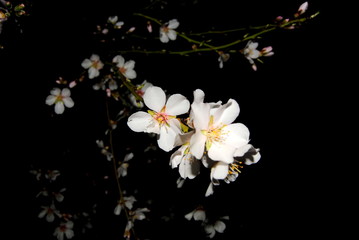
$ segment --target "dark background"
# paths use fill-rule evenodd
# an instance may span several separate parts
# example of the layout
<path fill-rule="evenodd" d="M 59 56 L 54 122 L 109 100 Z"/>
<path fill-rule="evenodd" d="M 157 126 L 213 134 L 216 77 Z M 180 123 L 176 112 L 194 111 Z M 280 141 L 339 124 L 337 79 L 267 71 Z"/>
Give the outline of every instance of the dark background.
<path fill-rule="evenodd" d="M 330 172 L 333 162 L 327 152 L 337 145 L 329 139 L 335 129 L 325 124 L 332 119 L 336 103 L 333 93 L 335 86 L 327 79 L 329 70 L 326 38 L 328 11 L 322 1 L 309 1 L 309 14 L 320 11 L 320 15 L 300 28 L 292 31 L 276 31 L 263 36 L 259 48 L 271 45 L 275 54 L 269 58 L 264 58 L 265 64 L 258 64 L 258 72 L 253 72 L 246 58 L 234 55 L 219 69 L 216 55 L 186 57 L 159 55 L 128 55 L 125 59 L 135 59 L 139 83 L 145 79 L 171 93 L 181 93 L 191 101 L 193 91 L 198 88 L 204 90 L 207 101 L 226 101 L 230 98 L 236 99 L 242 110 L 237 121 L 245 124 L 251 132 L 251 143 L 261 150 L 262 159 L 255 165 L 246 167 L 235 183 L 228 184 L 222 183 L 213 196 L 205 199 L 204 195 L 209 179 L 209 173 L 205 170 L 195 179 L 186 182 L 184 188 L 178 190 L 174 184 L 179 175 L 177 169 L 171 169 L 168 165 L 170 153 L 159 152 L 147 155 L 139 153 L 133 160 L 133 170 L 123 182 L 137 190 L 138 207 L 150 207 L 149 220 L 138 221 L 139 236 L 152 239 L 205 239 L 198 223 L 186 221 L 183 216 L 199 204 L 204 204 L 212 213 L 211 217 L 229 215 L 231 219 L 224 234 L 216 234 L 217 239 L 255 239 L 265 237 L 284 239 L 299 237 L 331 235 L 338 233 L 341 219 L 333 217 L 341 209 L 333 208 L 331 196 L 340 194 L 336 187 L 335 173 Z M 95 140 L 103 138 L 106 127 L 105 111 L 101 97 L 88 86 L 73 90 L 75 107 L 58 116 L 53 115 L 53 107 L 45 106 L 45 100 L 59 75 L 69 79 L 77 77 L 82 70 L 80 64 L 94 52 L 105 53 L 112 50 L 98 44 L 93 34 L 96 24 L 105 22 L 108 16 L 118 15 L 120 19 L 130 18 L 132 12 L 140 11 L 149 1 L 103 1 L 95 3 L 80 0 L 75 2 L 65 1 L 35 1 L 31 3 L 30 16 L 21 20 L 22 35 L 18 32 L 19 26 L 4 27 L 1 37 L 5 38 L 6 46 L 0 53 L 5 92 L 11 96 L 4 99 L 6 115 L 10 125 L 6 160 L 10 174 L 5 177 L 7 198 L 10 202 L 10 218 L 8 222 L 14 237 L 26 236 L 41 239 L 50 239 L 54 228 L 42 219 L 37 218 L 40 208 L 39 200 L 35 197 L 40 187 L 29 173 L 29 169 L 41 167 L 61 170 L 60 184 L 66 185 L 65 200 L 66 209 L 75 211 L 88 209 L 94 202 L 98 203 L 97 213 L 93 218 L 94 228 L 86 235 L 75 234 L 75 239 L 120 239 L 125 225 L 122 219 L 112 214 L 116 199 L 113 182 L 103 180 L 104 175 L 112 177 L 111 167 L 95 146 Z M 168 1 L 162 10 L 153 10 L 149 14 L 164 20 L 179 19 L 181 30 L 229 29 L 236 27 L 269 23 L 278 15 L 291 17 L 303 1 L 246 1 L 238 3 L 234 1 L 200 1 Z M 128 149 L 138 152 L 152 140 L 145 135 L 131 132 L 126 126 L 122 126 L 115 138 L 120 158 Z M 172 216 L 173 220 L 166 222 L 160 217 Z M 104 189 L 110 190 L 108 195 L 103 194 Z"/>

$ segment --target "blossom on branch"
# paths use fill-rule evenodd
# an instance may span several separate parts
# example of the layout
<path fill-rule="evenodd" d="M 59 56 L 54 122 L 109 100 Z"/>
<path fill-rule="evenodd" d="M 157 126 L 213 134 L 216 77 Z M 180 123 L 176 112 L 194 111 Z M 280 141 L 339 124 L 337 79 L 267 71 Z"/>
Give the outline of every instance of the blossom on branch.
<path fill-rule="evenodd" d="M 144 103 L 150 109 L 148 112 L 140 111 L 133 114 L 129 117 L 127 123 L 131 130 L 138 132 L 154 133 L 158 135 L 157 141 L 160 148 L 168 152 L 175 147 L 176 137 L 180 134 L 182 134 L 181 123 L 175 116 L 188 112 L 190 105 L 189 101 L 181 94 L 175 94 L 166 99 L 166 94 L 160 87 L 152 86 L 147 89 L 143 97 Z"/>
<path fill-rule="evenodd" d="M 59 88 L 54 88 L 50 91 L 50 95 L 46 98 L 46 103 L 47 105 L 51 105 L 55 104 L 55 113 L 57 114 L 61 114 L 64 112 L 65 108 L 65 106 L 69 108 L 72 108 L 74 105 L 74 103 L 71 97 L 70 98 L 71 92 L 68 88 L 63 88 L 62 90 Z"/>
<path fill-rule="evenodd" d="M 62 222 L 55 230 L 53 235 L 57 237 L 58 240 L 63 240 L 65 236 L 68 239 L 72 239 L 70 238 L 74 237 L 74 231 L 72 230 L 73 226 L 74 225 L 72 221 L 68 221 L 66 222 Z"/>
<path fill-rule="evenodd" d="M 136 78 L 137 75 L 135 71 L 134 72 L 135 61 L 132 60 L 126 61 L 125 60 L 121 55 L 118 55 L 113 58 L 112 62 L 116 64 L 116 70 L 117 70 L 127 78 L 129 79 L 133 79 Z"/>
<path fill-rule="evenodd" d="M 168 41 L 170 40 L 176 40 L 177 36 L 177 32 L 173 29 L 176 29 L 179 25 L 179 23 L 177 19 L 173 19 L 171 20 L 160 27 L 160 41 L 164 43 L 170 42 Z"/>
<path fill-rule="evenodd" d="M 92 54 L 90 58 L 91 59 L 85 59 L 81 64 L 82 67 L 86 69 L 88 69 L 88 75 L 89 79 L 92 79 L 99 76 L 100 74 L 99 70 L 101 70 L 104 66 L 104 65 L 97 54 Z"/>

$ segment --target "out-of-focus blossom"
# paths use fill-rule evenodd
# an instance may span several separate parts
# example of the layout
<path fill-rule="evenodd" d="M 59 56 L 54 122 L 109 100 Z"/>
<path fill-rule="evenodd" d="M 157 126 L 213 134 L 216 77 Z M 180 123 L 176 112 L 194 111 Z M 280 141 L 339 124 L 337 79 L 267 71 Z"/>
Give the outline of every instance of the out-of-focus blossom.
<path fill-rule="evenodd" d="M 38 215 L 39 218 L 42 218 L 46 216 L 46 221 L 49 222 L 53 222 L 55 220 L 55 216 L 60 217 L 62 217 L 61 216 L 60 212 L 56 209 L 54 204 L 49 205 L 51 206 L 42 206 L 43 209 Z"/>
<path fill-rule="evenodd" d="M 259 59 L 260 57 L 265 56 L 266 57 L 271 56 L 275 53 L 272 52 L 272 47 L 270 46 L 263 48 L 261 51 L 257 50 L 258 44 L 257 42 L 254 42 L 250 40 L 251 41 L 248 41 L 244 49 L 241 50 L 241 52 L 246 58 L 250 63 L 252 66 L 252 68 L 255 72 L 257 69 L 257 67 L 254 61 L 254 59 L 260 60 Z"/>
<path fill-rule="evenodd" d="M 177 36 L 177 32 L 173 29 L 176 29 L 179 25 L 179 23 L 177 19 L 173 19 L 171 20 L 160 27 L 160 41 L 164 43 L 170 42 L 168 41 L 170 40 L 176 40 Z"/>
<path fill-rule="evenodd" d="M 230 54 L 222 52 L 221 50 L 219 53 L 219 57 L 218 59 L 219 63 L 219 67 L 222 68 L 223 68 L 224 61 L 225 62 L 227 62 L 229 60 L 230 56 Z"/>
<path fill-rule="evenodd" d="M 90 58 L 91 59 L 85 59 L 81 64 L 82 67 L 86 69 L 88 69 L 88 75 L 89 79 L 92 79 L 99 76 L 100 75 L 100 71 L 104 66 L 104 65 L 100 59 L 99 55 L 95 54 L 92 54 Z"/>
<path fill-rule="evenodd" d="M 206 213 L 202 207 L 199 207 L 190 212 L 185 215 L 185 217 L 187 220 L 191 220 L 192 218 L 197 221 L 205 221 L 206 219 Z"/>
<path fill-rule="evenodd" d="M 126 207 L 127 209 L 131 210 L 133 206 L 133 203 L 137 200 L 132 196 L 128 196 L 130 197 L 124 197 L 120 200 L 119 200 L 117 205 L 116 206 L 114 210 L 114 214 L 119 216 L 122 210 L 122 209 Z"/>
<path fill-rule="evenodd" d="M 71 92 L 68 88 L 63 88 L 62 90 L 59 88 L 54 88 L 50 91 L 50 95 L 46 98 L 46 104 L 51 106 L 52 105 L 54 104 L 55 106 L 55 113 L 57 114 L 61 114 L 64 112 L 65 108 L 65 107 L 72 108 L 74 105 L 74 103 L 71 97 L 70 98 Z"/>
<path fill-rule="evenodd" d="M 107 21 L 113 25 L 115 29 L 119 29 L 123 27 L 122 26 L 124 25 L 124 22 L 122 21 L 118 21 L 118 16 L 110 16 Z"/>
<path fill-rule="evenodd" d="M 72 221 L 68 221 L 66 222 L 61 222 L 60 224 L 55 230 L 53 235 L 59 240 L 64 240 L 65 236 L 68 239 L 72 239 L 70 238 L 74 237 L 74 231 L 72 230 L 73 226 L 74 225 Z"/>
<path fill-rule="evenodd" d="M 145 91 L 150 87 L 154 85 L 146 80 L 145 80 L 140 84 L 136 85 L 136 92 L 139 96 L 143 97 Z M 144 106 L 143 102 L 139 101 L 137 101 L 135 96 L 132 94 L 129 95 L 130 100 L 133 104 L 135 106 L 139 108 L 142 108 Z"/>
<path fill-rule="evenodd" d="M 55 198 L 58 202 L 62 202 L 64 198 L 64 195 L 62 194 L 65 190 L 66 192 L 66 188 L 63 188 L 61 189 L 57 192 L 53 192 L 53 194 Z"/>
<path fill-rule="evenodd" d="M 108 161 L 111 161 L 113 157 L 113 154 L 109 151 L 109 147 L 104 145 L 104 142 L 101 140 L 96 140 L 97 147 L 98 146 L 101 150 L 101 154 L 105 155 Z"/>
<path fill-rule="evenodd" d="M 180 121 L 175 116 L 188 112 L 190 104 L 188 100 L 181 94 L 175 94 L 166 99 L 166 93 L 159 87 L 152 86 L 147 89 L 143 97 L 145 105 L 150 109 L 148 112 L 140 111 L 133 114 L 129 117 L 127 124 L 133 131 L 138 132 L 154 133 L 159 135 L 157 141 L 160 148 L 166 151 L 172 150 L 175 146 L 176 137 L 180 134 L 182 134 Z"/>
<path fill-rule="evenodd" d="M 297 11 L 294 15 L 294 17 L 298 17 L 306 12 L 308 8 L 308 2 L 304 2 L 304 3 L 300 5 L 299 9 Z"/>
<path fill-rule="evenodd" d="M 129 212 L 129 217 L 131 218 L 133 222 L 136 220 L 142 220 L 146 218 L 145 213 L 150 212 L 151 211 L 147 208 L 137 208 L 136 210 L 132 211 Z"/>
<path fill-rule="evenodd" d="M 117 70 L 127 78 L 129 79 L 133 79 L 136 78 L 137 75 L 134 69 L 135 63 L 135 61 L 133 60 L 125 61 L 125 59 L 120 55 L 118 55 L 113 58 L 112 62 L 115 63 Z"/>
<path fill-rule="evenodd" d="M 123 177 L 127 176 L 127 169 L 129 166 L 129 165 L 128 161 L 132 159 L 134 156 L 134 154 L 133 153 L 129 153 L 125 155 L 124 159 L 120 164 L 117 170 L 118 173 L 118 177 Z"/>
<path fill-rule="evenodd" d="M 55 181 L 58 176 L 60 176 L 60 171 L 58 170 L 48 170 L 46 174 L 45 173 L 45 178 L 51 180 L 51 181 Z"/>
<path fill-rule="evenodd" d="M 229 219 L 228 216 L 225 216 L 216 221 L 212 224 L 206 224 L 204 227 L 204 229 L 206 233 L 209 238 L 213 238 L 217 232 L 219 233 L 223 233 L 226 228 L 226 224 L 221 220 L 227 220 Z"/>

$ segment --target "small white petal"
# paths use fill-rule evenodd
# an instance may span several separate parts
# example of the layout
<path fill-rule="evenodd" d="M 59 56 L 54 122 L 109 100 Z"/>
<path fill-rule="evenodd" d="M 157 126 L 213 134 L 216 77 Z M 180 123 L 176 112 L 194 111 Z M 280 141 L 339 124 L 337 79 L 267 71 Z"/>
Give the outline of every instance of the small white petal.
<path fill-rule="evenodd" d="M 173 19 L 171 20 L 170 20 L 168 24 L 168 28 L 172 29 L 176 29 L 179 25 L 179 23 L 177 19 Z"/>
<path fill-rule="evenodd" d="M 95 68 L 92 67 L 88 69 L 88 73 L 89 79 L 92 79 L 98 76 L 99 76 L 99 71 Z"/>
<path fill-rule="evenodd" d="M 219 162 L 217 162 L 215 166 L 211 168 L 211 179 L 216 179 L 220 180 L 226 178 L 226 177 L 228 174 L 228 168 L 229 168 L 227 163 Z"/>
<path fill-rule="evenodd" d="M 92 65 L 92 61 L 88 59 L 85 59 L 81 64 L 82 67 L 86 69 L 90 68 Z"/>
<path fill-rule="evenodd" d="M 194 220 L 199 221 L 205 221 L 206 217 L 206 212 L 202 210 L 197 210 L 195 211 L 193 216 Z"/>
<path fill-rule="evenodd" d="M 148 88 L 143 96 L 143 99 L 146 106 L 151 109 L 157 112 L 160 112 L 165 105 L 166 101 L 166 97 L 165 92 L 159 87 L 153 86 Z"/>
<path fill-rule="evenodd" d="M 190 107 L 190 103 L 183 95 L 179 94 L 174 94 L 169 97 L 166 104 L 166 112 L 168 115 L 175 116 L 183 114 L 187 112 L 189 112 L 188 111 Z"/>
<path fill-rule="evenodd" d="M 158 144 L 161 149 L 167 152 L 171 151 L 174 147 L 175 145 L 175 141 L 177 134 L 173 129 L 164 125 L 160 129 L 160 134 L 157 141 Z"/>
<path fill-rule="evenodd" d="M 167 34 L 162 31 L 160 31 L 160 40 L 162 43 L 166 43 L 169 42 L 169 38 L 168 38 Z"/>
<path fill-rule="evenodd" d="M 137 73 L 132 69 L 127 69 L 125 73 L 124 72 L 125 77 L 130 78 L 128 79 L 133 79 L 137 77 Z"/>
<path fill-rule="evenodd" d="M 51 105 L 55 103 L 57 98 L 57 97 L 53 95 L 49 95 L 46 99 L 46 103 L 47 105 Z"/>
<path fill-rule="evenodd" d="M 176 40 L 177 36 L 177 35 L 176 31 L 175 31 L 171 29 L 170 29 L 167 34 L 168 38 L 172 40 Z"/>
<path fill-rule="evenodd" d="M 190 212 L 184 216 L 187 220 L 191 220 L 192 216 L 193 218 L 194 212 L 195 211 L 192 211 Z"/>
<path fill-rule="evenodd" d="M 226 227 L 225 223 L 221 221 L 220 222 L 219 220 L 215 222 L 214 227 L 215 230 L 220 233 L 223 233 Z"/>
<path fill-rule="evenodd" d="M 213 184 L 214 183 L 210 183 L 206 191 L 205 196 L 207 197 L 213 194 L 214 193 Z"/>
<path fill-rule="evenodd" d="M 69 97 L 65 98 L 63 98 L 64 105 L 69 108 L 71 108 L 75 105 L 74 104 L 73 100 Z"/>
<path fill-rule="evenodd" d="M 128 118 L 128 122 L 127 123 L 131 130 L 135 131 L 136 132 L 148 132 L 149 130 L 148 128 L 155 123 L 151 115 L 145 112 L 141 111 L 140 111 L 133 114 Z"/>
<path fill-rule="evenodd" d="M 64 112 L 65 108 L 63 102 L 57 102 L 55 105 L 55 113 L 58 114 L 62 114 Z"/>

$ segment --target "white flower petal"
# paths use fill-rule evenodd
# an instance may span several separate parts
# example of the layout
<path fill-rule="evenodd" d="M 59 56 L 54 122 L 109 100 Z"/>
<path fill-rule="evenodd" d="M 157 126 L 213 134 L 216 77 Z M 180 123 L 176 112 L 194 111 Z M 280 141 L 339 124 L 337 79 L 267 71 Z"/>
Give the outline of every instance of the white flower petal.
<path fill-rule="evenodd" d="M 130 60 L 128 61 L 124 64 L 124 68 L 128 69 L 126 70 L 133 69 L 135 65 L 135 61 L 134 60 Z"/>
<path fill-rule="evenodd" d="M 202 210 L 197 210 L 195 211 L 193 216 L 194 220 L 199 221 L 205 221 L 206 217 L 206 212 Z"/>
<path fill-rule="evenodd" d="M 190 103 L 183 95 L 179 94 L 174 94 L 169 97 L 166 104 L 166 112 L 168 115 L 175 116 L 183 114 L 187 112 L 189 112 L 188 111 L 190 107 Z"/>
<path fill-rule="evenodd" d="M 99 72 L 98 69 L 92 67 L 88 69 L 88 75 L 89 79 L 92 79 L 98 76 L 99 76 Z"/>
<path fill-rule="evenodd" d="M 208 156 L 213 160 L 217 161 L 221 161 L 225 163 L 231 163 L 234 161 L 233 157 L 234 151 L 235 153 L 235 148 L 231 146 L 224 144 L 220 142 L 213 142 L 209 150 L 208 151 Z"/>
<path fill-rule="evenodd" d="M 220 180 L 226 178 L 226 177 L 228 174 L 228 168 L 229 168 L 227 163 L 219 162 L 217 162 L 211 169 L 211 179 L 216 179 Z"/>
<path fill-rule="evenodd" d="M 162 30 L 160 32 L 160 40 L 162 43 L 166 43 L 169 42 L 169 39 L 166 33 Z"/>
<path fill-rule="evenodd" d="M 175 31 L 171 29 L 169 29 L 167 34 L 168 38 L 172 40 L 176 40 L 177 36 L 177 35 L 176 31 Z"/>
<path fill-rule="evenodd" d="M 100 59 L 99 55 L 95 54 L 92 54 L 90 58 L 91 61 L 94 62 L 101 60 Z"/>
<path fill-rule="evenodd" d="M 120 55 L 118 55 L 114 57 L 112 61 L 117 64 L 115 65 L 118 67 L 123 67 L 125 63 L 125 59 Z"/>
<path fill-rule="evenodd" d="M 249 142 L 249 136 L 250 134 L 248 129 L 244 124 L 240 123 L 235 123 L 226 126 L 222 128 L 222 132 L 226 133 L 226 138 L 224 139 L 224 143 L 231 146 L 235 148 L 239 148 L 245 145 Z"/>
<path fill-rule="evenodd" d="M 64 112 L 65 108 L 63 102 L 57 102 L 55 105 L 55 113 L 58 114 L 62 114 Z"/>
<path fill-rule="evenodd" d="M 125 73 L 124 72 L 125 77 L 130 78 L 128 79 L 133 79 L 137 77 L 137 73 L 132 69 L 127 69 Z"/>
<path fill-rule="evenodd" d="M 241 157 L 246 153 L 252 148 L 252 145 L 251 144 L 247 144 L 239 148 L 237 148 L 234 154 L 234 157 Z"/>
<path fill-rule="evenodd" d="M 49 95 L 46 99 L 46 104 L 49 105 L 53 105 L 56 101 L 57 97 L 53 95 Z"/>
<path fill-rule="evenodd" d="M 51 95 L 58 96 L 61 94 L 61 89 L 57 88 L 53 88 L 50 92 Z"/>
<path fill-rule="evenodd" d="M 203 155 L 205 146 L 206 139 L 206 135 L 205 137 L 200 131 L 195 133 L 194 134 L 191 138 L 190 142 L 190 146 L 191 152 L 197 159 L 201 159 Z"/>
<path fill-rule="evenodd" d="M 192 216 L 193 218 L 194 212 L 195 211 L 192 211 L 190 212 L 184 216 L 187 220 L 191 220 Z"/>
<path fill-rule="evenodd" d="M 69 97 L 71 95 L 71 91 L 67 88 L 63 88 L 61 92 L 61 95 L 64 97 Z"/>
<path fill-rule="evenodd" d="M 157 112 L 160 112 L 165 105 L 166 101 L 166 97 L 165 92 L 159 87 L 153 86 L 148 88 L 143 96 L 143 99 L 146 106 L 151 109 Z"/>
<path fill-rule="evenodd" d="M 222 221 L 219 220 L 215 222 L 214 227 L 215 230 L 220 233 L 223 233 L 226 227 L 225 223 Z"/>
<path fill-rule="evenodd" d="M 214 193 L 213 184 L 214 183 L 210 183 L 206 191 L 205 196 L 207 197 L 213 194 Z"/>
<path fill-rule="evenodd" d="M 92 61 L 88 59 L 85 59 L 81 64 L 82 67 L 86 69 L 90 68 L 92 65 Z"/>
<path fill-rule="evenodd" d="M 174 147 L 175 145 L 175 141 L 177 134 L 173 129 L 165 125 L 160 128 L 160 133 L 157 141 L 160 148 L 167 152 L 171 151 Z"/>
<path fill-rule="evenodd" d="M 151 115 L 145 112 L 141 111 L 134 113 L 128 118 L 128 120 L 127 124 L 130 128 L 130 129 L 136 132 L 152 132 L 152 125 L 155 125 L 154 120 Z M 155 132 L 153 133 L 157 133 L 159 132 Z"/>
<path fill-rule="evenodd" d="M 70 97 L 65 97 L 67 98 L 63 98 L 64 105 L 69 108 L 72 108 L 74 106 L 74 102 L 73 101 Z"/>
<path fill-rule="evenodd" d="M 233 99 L 229 99 L 227 103 L 218 108 L 214 113 L 214 122 L 215 120 L 214 126 L 217 126 L 221 124 L 226 124 L 226 125 L 230 124 L 238 117 L 240 110 L 238 103 L 234 100 Z"/>
<path fill-rule="evenodd" d="M 173 19 L 168 22 L 168 26 L 167 27 L 171 29 L 176 29 L 179 25 L 179 23 L 177 19 Z"/>

